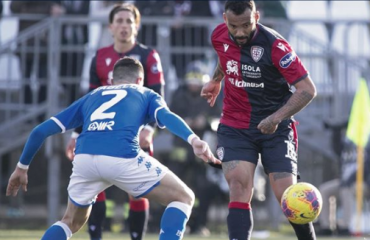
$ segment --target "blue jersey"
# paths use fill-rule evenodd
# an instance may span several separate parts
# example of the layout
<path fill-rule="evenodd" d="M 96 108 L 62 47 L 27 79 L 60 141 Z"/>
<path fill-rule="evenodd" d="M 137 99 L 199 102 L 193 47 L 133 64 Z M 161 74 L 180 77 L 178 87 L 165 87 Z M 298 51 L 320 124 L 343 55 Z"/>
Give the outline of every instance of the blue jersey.
<path fill-rule="evenodd" d="M 89 93 L 74 103 L 66 109 L 52 118 L 63 130 L 75 128 L 82 125 L 83 129 L 77 140 L 75 154 L 83 154 L 104 155 L 116 157 L 129 158 L 136 157 L 140 149 L 138 136 L 141 129 L 145 124 L 156 121 L 156 114 L 159 109 L 168 107 L 160 95 L 149 89 L 135 84 L 122 84 L 124 85 L 104 86 L 100 87 Z M 158 127 L 163 127 L 158 121 Z"/>

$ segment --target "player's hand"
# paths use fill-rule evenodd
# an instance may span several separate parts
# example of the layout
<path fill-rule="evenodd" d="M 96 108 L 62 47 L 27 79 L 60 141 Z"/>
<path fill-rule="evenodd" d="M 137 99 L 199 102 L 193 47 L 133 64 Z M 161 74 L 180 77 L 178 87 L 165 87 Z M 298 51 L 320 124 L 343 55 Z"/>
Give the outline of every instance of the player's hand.
<path fill-rule="evenodd" d="M 20 188 L 24 189 L 22 190 L 26 192 L 27 192 L 28 176 L 27 174 L 28 170 L 22 169 L 18 167 L 16 167 L 16 168 L 10 177 L 9 180 L 6 192 L 6 196 L 16 196 Z"/>
<path fill-rule="evenodd" d="M 214 105 L 216 100 L 218 95 L 219 95 L 221 88 L 221 81 L 216 82 L 218 81 L 211 80 L 204 85 L 201 91 L 201 97 L 205 98 L 212 108 Z"/>
<path fill-rule="evenodd" d="M 275 122 L 273 121 L 271 116 L 269 116 L 261 121 L 257 127 L 263 134 L 272 134 L 277 130 L 279 122 Z"/>
<path fill-rule="evenodd" d="M 201 158 L 204 162 L 208 163 L 221 164 L 221 162 L 219 159 L 215 158 L 210 149 L 208 144 L 198 138 L 196 138 L 192 141 L 192 145 L 194 153 L 197 157 Z"/>
<path fill-rule="evenodd" d="M 154 131 L 149 129 L 143 128 L 140 133 L 139 136 L 139 143 L 141 148 L 144 149 L 149 149 L 153 141 L 153 137 Z"/>
<path fill-rule="evenodd" d="M 76 141 L 76 139 L 74 138 L 70 138 L 70 140 L 65 151 L 65 153 L 67 157 L 70 161 L 73 161 L 75 154 Z"/>

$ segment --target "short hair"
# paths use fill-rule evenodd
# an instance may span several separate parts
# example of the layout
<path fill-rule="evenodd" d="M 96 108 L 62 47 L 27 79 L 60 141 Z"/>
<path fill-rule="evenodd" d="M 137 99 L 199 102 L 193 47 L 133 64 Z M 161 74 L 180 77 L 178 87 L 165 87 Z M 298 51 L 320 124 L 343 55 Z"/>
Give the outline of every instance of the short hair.
<path fill-rule="evenodd" d="M 144 70 L 142 64 L 137 59 L 130 57 L 125 56 L 117 61 L 114 66 L 113 71 L 113 80 L 115 83 L 124 82 L 135 83 L 138 77 L 144 77 Z"/>
<path fill-rule="evenodd" d="M 236 15 L 240 15 L 243 13 L 244 13 L 247 8 L 251 10 L 252 12 L 257 10 L 256 9 L 255 2 L 252 0 L 233 1 L 231 1 L 227 0 L 225 4 L 225 12 L 229 10 L 233 12 Z"/>
<path fill-rule="evenodd" d="M 128 3 L 121 3 L 123 4 L 118 4 L 114 6 L 109 15 L 109 23 L 112 24 L 114 19 L 114 17 L 118 12 L 122 11 L 126 11 L 131 12 L 134 16 L 135 22 L 137 26 L 139 26 L 141 22 L 141 16 L 140 12 L 136 6 L 132 4 Z"/>

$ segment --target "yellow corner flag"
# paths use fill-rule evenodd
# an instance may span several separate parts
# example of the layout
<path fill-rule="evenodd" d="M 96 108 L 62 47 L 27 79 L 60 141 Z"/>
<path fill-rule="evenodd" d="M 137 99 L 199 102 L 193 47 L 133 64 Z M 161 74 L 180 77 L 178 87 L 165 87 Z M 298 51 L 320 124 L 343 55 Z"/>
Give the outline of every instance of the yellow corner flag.
<path fill-rule="evenodd" d="M 364 221 L 362 217 L 363 196 L 364 162 L 364 149 L 366 146 L 369 138 L 370 132 L 370 98 L 369 93 L 365 79 L 361 79 L 359 87 L 355 95 L 349 119 L 348 126 L 346 134 L 347 138 L 351 140 L 357 147 L 357 161 L 356 184 L 356 230 L 355 234 L 360 236 L 361 232 L 362 224 Z"/>
<path fill-rule="evenodd" d="M 369 93 L 365 79 L 361 79 L 359 87 L 355 95 L 351 110 L 346 134 L 347 138 L 357 145 L 355 146 L 365 147 L 368 141 L 370 133 L 370 98 Z"/>

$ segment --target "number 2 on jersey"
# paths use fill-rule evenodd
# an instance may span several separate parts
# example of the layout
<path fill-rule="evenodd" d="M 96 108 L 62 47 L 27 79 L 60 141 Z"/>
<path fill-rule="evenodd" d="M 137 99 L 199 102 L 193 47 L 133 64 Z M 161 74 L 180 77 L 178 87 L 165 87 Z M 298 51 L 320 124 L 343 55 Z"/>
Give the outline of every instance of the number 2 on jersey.
<path fill-rule="evenodd" d="M 102 104 L 92 113 L 90 117 L 90 121 L 106 119 L 112 119 L 116 116 L 116 112 L 104 112 L 107 110 L 112 107 L 120 101 L 127 96 L 127 91 L 123 90 L 108 90 L 102 92 L 102 95 L 117 95 L 110 100 Z"/>

